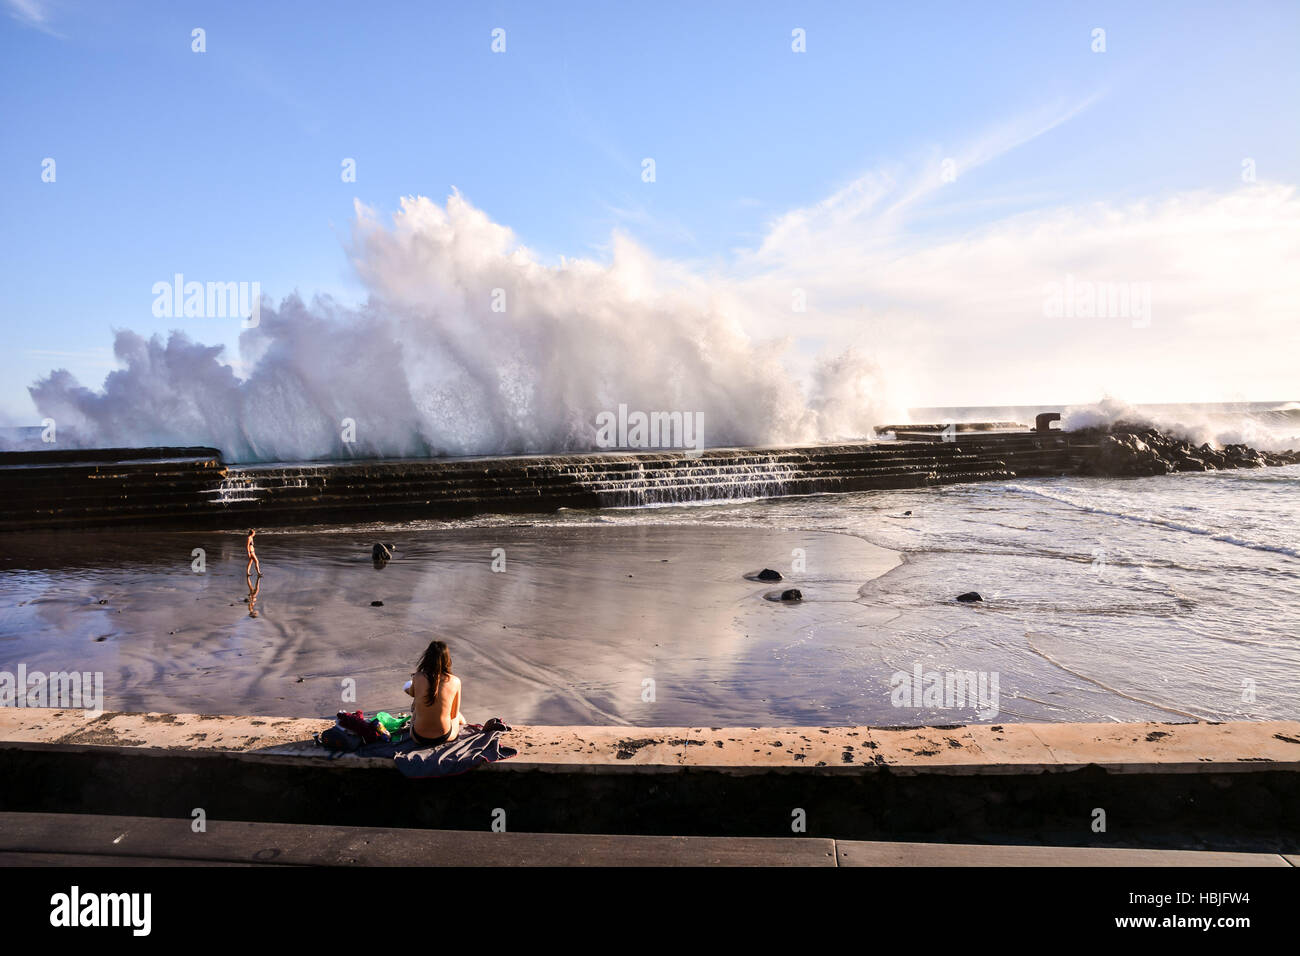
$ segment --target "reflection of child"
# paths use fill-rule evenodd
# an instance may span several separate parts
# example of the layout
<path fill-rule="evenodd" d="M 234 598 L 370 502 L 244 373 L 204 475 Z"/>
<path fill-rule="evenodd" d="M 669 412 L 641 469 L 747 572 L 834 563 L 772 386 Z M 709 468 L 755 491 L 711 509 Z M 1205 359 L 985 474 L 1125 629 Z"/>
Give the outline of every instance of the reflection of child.
<path fill-rule="evenodd" d="M 248 563 L 246 567 L 246 576 L 250 575 L 253 568 L 256 567 L 257 573 L 260 579 L 262 575 L 259 561 L 254 549 L 254 543 L 255 529 L 249 529 L 246 543 L 246 550 L 248 558 Z"/>
<path fill-rule="evenodd" d="M 258 618 L 258 612 L 256 609 L 256 603 L 258 595 L 260 591 L 260 575 L 255 585 L 251 577 L 247 578 L 249 589 L 249 595 L 247 600 L 249 611 L 249 617 L 254 618 Z"/>

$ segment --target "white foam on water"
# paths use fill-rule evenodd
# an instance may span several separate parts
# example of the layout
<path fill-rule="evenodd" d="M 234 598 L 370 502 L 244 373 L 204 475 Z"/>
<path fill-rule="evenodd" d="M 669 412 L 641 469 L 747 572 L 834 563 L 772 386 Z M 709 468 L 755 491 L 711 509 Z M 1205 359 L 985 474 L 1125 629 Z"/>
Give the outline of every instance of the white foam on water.
<path fill-rule="evenodd" d="M 1068 406 L 1062 414 L 1061 427 L 1068 430 L 1111 425 L 1120 422 L 1156 427 L 1169 436 L 1201 445 L 1245 444 L 1261 450 L 1276 451 L 1300 448 L 1300 403 L 1237 403 L 1218 405 L 1212 403 L 1150 406 L 1133 406 L 1121 399 L 1108 396 L 1096 404 Z"/>
<path fill-rule="evenodd" d="M 1217 541 L 1257 551 L 1275 553 L 1300 559 L 1300 548 L 1266 543 L 1223 532 L 1216 529 L 1174 520 L 1148 512 L 1126 511 L 1084 502 L 1070 496 L 1044 488 L 1017 484 L 1007 484 L 998 487 L 1010 492 L 1047 499 L 1088 513 L 1104 515 L 1122 520 L 1131 521 L 1210 538 Z"/>

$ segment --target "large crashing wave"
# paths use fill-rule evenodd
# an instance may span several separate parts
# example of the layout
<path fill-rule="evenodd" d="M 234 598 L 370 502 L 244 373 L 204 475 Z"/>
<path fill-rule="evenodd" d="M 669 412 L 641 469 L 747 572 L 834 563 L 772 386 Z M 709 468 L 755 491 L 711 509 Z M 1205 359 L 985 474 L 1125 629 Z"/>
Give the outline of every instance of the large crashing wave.
<path fill-rule="evenodd" d="M 596 415 L 625 405 L 633 411 L 701 412 L 706 445 L 776 444 L 871 435 L 871 426 L 899 412 L 885 401 L 880 369 L 855 351 L 827 357 L 817 365 L 808 394 L 783 363 L 785 344 L 756 342 L 744 332 L 745 305 L 718 284 L 650 256 L 631 242 L 616 236 L 610 264 L 575 259 L 545 266 L 503 227 L 455 193 L 443 207 L 423 197 L 405 199 L 389 229 L 358 204 L 352 253 L 355 268 L 371 294 L 365 306 L 351 309 L 327 299 L 286 298 L 278 307 L 263 303 L 259 323 L 239 337 L 246 378 L 237 376 L 218 347 L 203 345 L 180 331 L 150 338 L 122 330 L 114 343 L 120 369 L 109 374 L 99 390 L 86 389 L 65 370 L 55 371 L 29 389 L 39 411 L 81 446 L 213 445 L 233 461 L 283 461 L 327 458 L 536 453 L 589 450 L 596 446 Z M 354 441 L 345 441 L 344 420 L 355 421 Z"/>

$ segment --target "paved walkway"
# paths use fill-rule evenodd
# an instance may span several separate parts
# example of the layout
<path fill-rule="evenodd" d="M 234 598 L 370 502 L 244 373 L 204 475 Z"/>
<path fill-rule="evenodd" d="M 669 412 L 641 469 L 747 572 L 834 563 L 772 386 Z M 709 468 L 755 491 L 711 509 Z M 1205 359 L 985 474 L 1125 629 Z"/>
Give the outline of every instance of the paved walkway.
<path fill-rule="evenodd" d="M 1211 866 L 1300 866 L 1300 856 L 1264 853 L 1028 846 L 998 846 L 848 841 L 819 838 L 749 838 L 588 835 L 343 827 L 222 821 L 207 821 L 206 832 L 195 833 L 190 820 L 98 815 L 0 812 L 0 866 L 265 865 L 277 866 L 330 865 L 381 866 L 406 865 L 569 866 Z"/>

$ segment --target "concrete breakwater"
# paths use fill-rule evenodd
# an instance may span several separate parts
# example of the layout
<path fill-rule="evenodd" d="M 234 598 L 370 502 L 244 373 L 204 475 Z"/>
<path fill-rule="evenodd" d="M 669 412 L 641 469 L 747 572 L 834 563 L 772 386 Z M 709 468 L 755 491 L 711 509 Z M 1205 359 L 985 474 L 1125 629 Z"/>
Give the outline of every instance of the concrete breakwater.
<path fill-rule="evenodd" d="M 205 447 L 0 453 L 0 530 L 138 525 L 228 528 L 350 521 L 461 517 L 483 513 L 542 513 L 564 508 L 619 507 L 904 488 L 1071 472 L 1097 441 L 1078 442 L 1064 432 L 965 433 L 956 441 L 897 441 L 773 448 L 710 449 L 700 453 L 659 451 L 596 454 L 246 465 L 226 464 L 217 450 Z"/>
<path fill-rule="evenodd" d="M 701 452 L 663 451 L 444 459 L 418 459 L 241 465 L 224 463 L 219 450 L 199 447 L 71 450 L 0 453 L 0 530 L 142 525 L 223 528 L 385 520 L 454 518 L 486 513 L 543 513 L 565 508 L 622 507 L 925 487 L 956 483 L 1081 473 L 1120 476 L 1284 464 L 1300 461 L 1300 453 L 1265 455 L 1238 445 L 1215 451 L 1165 439 L 1152 429 L 1060 431 L 1041 421 L 1037 430 L 1008 430 L 1005 423 L 969 423 L 945 431 L 939 426 L 907 426 L 897 440 L 771 448 L 718 448 Z"/>

